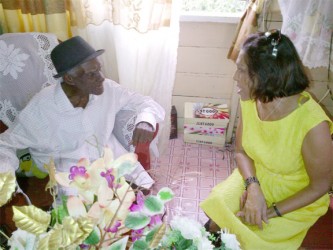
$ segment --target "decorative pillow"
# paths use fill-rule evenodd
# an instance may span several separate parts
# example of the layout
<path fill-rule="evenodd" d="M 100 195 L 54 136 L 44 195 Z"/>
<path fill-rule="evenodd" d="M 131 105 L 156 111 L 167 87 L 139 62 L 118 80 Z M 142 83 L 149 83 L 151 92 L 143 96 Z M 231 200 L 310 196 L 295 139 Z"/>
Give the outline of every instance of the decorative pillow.
<path fill-rule="evenodd" d="M 29 149 L 24 149 L 22 150 L 18 150 L 17 152 L 17 156 L 19 159 L 19 170 L 15 173 L 19 176 L 34 176 L 41 179 L 46 177 L 48 174 L 44 172 L 40 171 L 33 159 L 29 151 Z"/>

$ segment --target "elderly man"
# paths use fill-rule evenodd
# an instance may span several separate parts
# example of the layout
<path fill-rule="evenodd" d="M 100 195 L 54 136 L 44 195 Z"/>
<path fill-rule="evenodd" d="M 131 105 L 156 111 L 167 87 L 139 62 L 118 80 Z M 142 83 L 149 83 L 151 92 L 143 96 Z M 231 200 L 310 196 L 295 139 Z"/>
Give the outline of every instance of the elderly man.
<path fill-rule="evenodd" d="M 136 111 L 137 115 L 136 124 L 133 137 L 133 143 L 152 141 L 157 122 L 163 121 L 165 113 L 162 107 L 149 97 L 129 91 L 110 79 L 105 79 L 101 71 L 101 65 L 97 57 L 102 54 L 104 50 L 95 51 L 85 40 L 78 36 L 67 40 L 56 46 L 51 53 L 51 58 L 58 73 L 55 78 L 63 77 L 62 83 L 45 88 L 36 95 L 21 112 L 12 126 L 7 131 L 0 135 L 0 172 L 12 171 L 13 175 L 19 164 L 16 155 L 16 149 L 29 148 L 32 155 L 39 169 L 45 172 L 43 165 L 48 163 L 52 156 L 58 171 L 68 171 L 71 166 L 75 165 L 80 158 L 85 157 L 94 160 L 101 157 L 102 150 L 106 145 L 112 149 L 116 157 L 127 152 L 112 134 L 114 126 L 116 113 L 122 109 L 128 109 Z M 154 181 L 139 163 L 137 167 L 127 178 L 139 186 L 150 188 Z M 62 189 L 59 194 L 71 195 L 74 190 Z"/>

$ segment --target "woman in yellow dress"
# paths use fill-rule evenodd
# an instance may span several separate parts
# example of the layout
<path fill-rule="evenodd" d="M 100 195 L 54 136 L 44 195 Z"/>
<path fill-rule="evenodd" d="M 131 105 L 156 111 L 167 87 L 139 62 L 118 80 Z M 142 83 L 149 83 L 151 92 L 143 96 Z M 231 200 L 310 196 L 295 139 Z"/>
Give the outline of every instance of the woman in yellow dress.
<path fill-rule="evenodd" d="M 277 30 L 269 32 L 252 34 L 246 39 L 237 60 L 237 70 L 234 77 L 238 87 L 241 100 L 241 113 L 236 134 L 236 162 L 238 167 L 226 180 L 214 187 L 207 199 L 203 201 L 200 205 L 211 221 L 211 230 L 219 228 L 226 228 L 236 235 L 241 244 L 241 248 L 245 250 L 288 249 L 298 249 L 302 242 L 308 230 L 320 217 L 326 213 L 329 205 L 329 199 L 328 192 L 332 184 L 333 148 L 331 137 L 333 130 L 332 120 L 328 117 L 320 106 L 306 90 L 309 86 L 309 81 L 301 61 L 294 46 L 288 37 L 282 34 Z"/>

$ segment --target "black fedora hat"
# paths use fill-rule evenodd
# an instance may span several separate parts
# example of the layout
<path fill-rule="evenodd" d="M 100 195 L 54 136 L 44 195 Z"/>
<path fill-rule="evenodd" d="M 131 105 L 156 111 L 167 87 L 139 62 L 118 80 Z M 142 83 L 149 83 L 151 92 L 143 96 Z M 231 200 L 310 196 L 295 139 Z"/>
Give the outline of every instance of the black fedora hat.
<path fill-rule="evenodd" d="M 58 74 L 54 75 L 55 79 L 56 78 L 62 77 L 65 73 L 79 65 L 96 57 L 104 53 L 103 49 L 97 51 L 90 46 L 83 38 L 79 36 L 75 36 L 57 45 L 51 52 L 51 59 L 56 69 Z"/>

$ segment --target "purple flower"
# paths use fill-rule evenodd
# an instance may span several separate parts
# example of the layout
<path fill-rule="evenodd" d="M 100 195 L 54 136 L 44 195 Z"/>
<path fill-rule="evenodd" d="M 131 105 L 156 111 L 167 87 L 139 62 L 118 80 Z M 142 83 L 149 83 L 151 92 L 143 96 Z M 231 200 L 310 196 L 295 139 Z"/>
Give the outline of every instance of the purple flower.
<path fill-rule="evenodd" d="M 79 176 L 83 177 L 87 177 L 86 171 L 87 171 L 85 167 L 81 166 L 80 167 L 76 166 L 72 166 L 70 169 L 69 179 L 74 181 L 75 177 Z"/>
<path fill-rule="evenodd" d="M 111 188 L 118 188 L 122 185 L 118 184 L 115 185 L 114 180 L 115 182 L 115 177 L 116 176 L 112 175 L 112 171 L 114 170 L 110 169 L 109 169 L 105 172 L 101 172 L 101 174 L 100 175 L 105 178 L 108 184 L 108 187 Z"/>
<path fill-rule="evenodd" d="M 136 201 L 136 203 L 133 203 L 129 209 L 131 212 L 138 211 L 142 211 L 144 207 L 144 196 L 142 192 L 140 190 L 137 194 Z M 161 224 L 162 222 L 161 215 L 155 215 L 150 217 L 150 221 L 148 225 L 150 227 L 155 226 L 153 225 Z"/>
<path fill-rule="evenodd" d="M 116 221 L 115 225 L 109 228 L 105 228 L 103 229 L 107 232 L 116 233 L 121 225 L 121 222 L 120 221 Z"/>
<path fill-rule="evenodd" d="M 143 236 L 144 229 L 142 228 L 143 229 L 133 230 L 131 232 L 131 237 L 133 242 L 139 239 Z"/>
<path fill-rule="evenodd" d="M 136 203 L 133 203 L 130 208 L 129 208 L 131 212 L 137 211 L 141 211 L 143 209 L 144 205 L 144 196 L 142 192 L 143 191 L 138 191 L 136 198 Z"/>
<path fill-rule="evenodd" d="M 151 227 L 155 225 L 157 225 L 162 223 L 161 215 L 155 215 L 153 216 L 152 216 L 149 223 L 149 227 Z"/>

